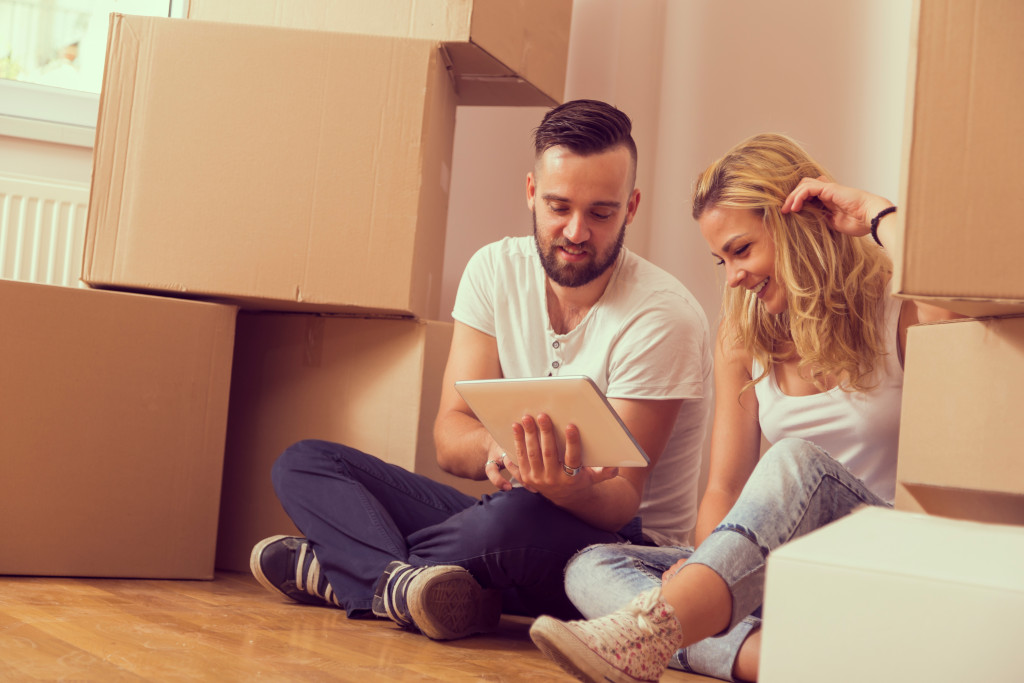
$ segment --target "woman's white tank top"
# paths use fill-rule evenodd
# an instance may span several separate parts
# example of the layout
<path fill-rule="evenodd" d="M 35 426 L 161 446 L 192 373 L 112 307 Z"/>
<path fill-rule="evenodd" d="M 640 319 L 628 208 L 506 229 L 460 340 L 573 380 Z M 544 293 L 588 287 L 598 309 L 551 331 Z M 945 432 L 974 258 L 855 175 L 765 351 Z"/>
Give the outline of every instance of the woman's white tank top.
<path fill-rule="evenodd" d="M 754 387 L 759 407 L 759 421 L 763 435 L 770 444 L 783 438 L 794 437 L 813 442 L 842 464 L 880 498 L 891 503 L 895 492 L 897 453 L 903 381 L 903 369 L 899 361 L 898 324 L 902 300 L 885 297 L 886 354 L 876 371 L 877 385 L 867 393 L 844 391 L 838 387 L 828 391 L 807 396 L 791 396 L 784 394 L 777 383 L 774 370 Z M 763 369 L 755 359 L 752 369 L 753 377 L 760 375 Z"/>

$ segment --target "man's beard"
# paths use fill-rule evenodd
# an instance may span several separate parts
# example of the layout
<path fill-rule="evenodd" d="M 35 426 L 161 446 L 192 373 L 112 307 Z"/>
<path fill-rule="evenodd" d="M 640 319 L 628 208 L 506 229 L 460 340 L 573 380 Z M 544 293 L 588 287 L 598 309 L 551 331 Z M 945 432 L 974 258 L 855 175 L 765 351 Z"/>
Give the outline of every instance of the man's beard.
<path fill-rule="evenodd" d="M 598 278 L 614 264 L 623 247 L 626 224 L 625 220 L 620 228 L 617 238 L 613 245 L 603 254 L 595 254 L 591 260 L 577 264 L 561 263 L 557 256 L 557 250 L 560 246 L 573 244 L 564 237 L 543 247 L 538 236 L 536 214 L 534 210 L 533 215 L 533 223 L 535 242 L 540 260 L 547 276 L 558 285 L 565 287 L 580 287 Z"/>

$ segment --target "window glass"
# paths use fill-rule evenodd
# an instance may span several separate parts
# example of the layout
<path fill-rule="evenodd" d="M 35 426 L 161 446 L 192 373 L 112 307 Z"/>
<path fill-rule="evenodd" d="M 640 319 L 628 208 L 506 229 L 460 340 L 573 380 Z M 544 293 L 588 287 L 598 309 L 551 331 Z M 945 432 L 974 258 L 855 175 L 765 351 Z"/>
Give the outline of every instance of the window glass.
<path fill-rule="evenodd" d="M 80 126 L 94 127 L 97 102 L 102 83 L 109 18 L 111 12 L 137 15 L 183 17 L 186 0 L 0 0 L 0 117 L 4 116 Z"/>
<path fill-rule="evenodd" d="M 7 79 L 99 94 L 102 78 L 109 16 L 111 12 L 156 16 L 171 16 L 170 0 L 0 0 L 0 76 Z"/>

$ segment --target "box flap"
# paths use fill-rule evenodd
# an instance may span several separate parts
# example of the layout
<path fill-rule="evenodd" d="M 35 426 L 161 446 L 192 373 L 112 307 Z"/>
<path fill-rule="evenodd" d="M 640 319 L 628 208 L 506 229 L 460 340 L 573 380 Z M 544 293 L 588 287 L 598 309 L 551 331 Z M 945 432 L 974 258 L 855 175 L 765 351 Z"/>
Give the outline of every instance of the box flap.
<path fill-rule="evenodd" d="M 949 486 L 938 486 L 927 484 L 904 481 L 899 484 L 906 496 L 910 497 L 912 502 L 897 496 L 896 507 L 903 510 L 924 512 L 928 514 L 979 522 L 1024 525 L 1024 494 L 1015 494 L 975 490 Z"/>
<path fill-rule="evenodd" d="M 521 102 L 525 105 L 553 105 L 563 102 L 572 12 L 572 0 L 475 0 L 472 7 L 471 34 L 473 43 L 505 65 L 544 95 L 544 101 Z M 457 60 L 456 65 L 465 81 L 479 75 L 469 62 L 462 66 Z"/>
<path fill-rule="evenodd" d="M 458 85 L 459 103 L 465 105 L 522 106 L 550 106 L 561 102 L 564 92 L 572 7 L 572 0 L 376 0 L 372 3 L 361 0 L 191 0 L 188 16 L 195 19 L 298 28 L 308 28 L 357 34 L 429 39 L 445 43 L 452 56 L 451 65 Z"/>

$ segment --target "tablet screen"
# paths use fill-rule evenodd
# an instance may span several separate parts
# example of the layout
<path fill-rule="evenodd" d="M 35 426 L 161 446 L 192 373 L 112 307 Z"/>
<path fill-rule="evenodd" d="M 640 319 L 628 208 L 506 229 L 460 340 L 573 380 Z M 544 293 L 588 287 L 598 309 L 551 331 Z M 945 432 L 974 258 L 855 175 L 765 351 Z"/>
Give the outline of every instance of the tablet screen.
<path fill-rule="evenodd" d="M 462 381 L 454 383 L 456 389 L 509 458 L 515 461 L 515 444 L 512 434 L 512 425 L 528 414 L 535 417 L 541 413 L 547 414 L 552 421 L 560 454 L 564 456 L 565 446 L 564 428 L 568 424 L 575 424 L 580 431 L 584 466 L 643 467 L 650 463 L 649 459 L 595 383 L 587 376 L 561 376 L 554 377 Z"/>

